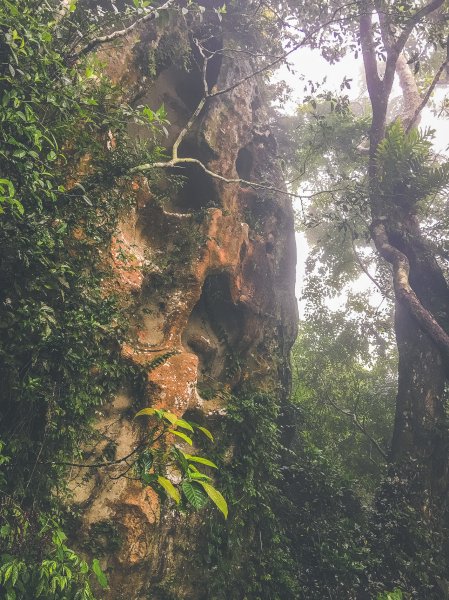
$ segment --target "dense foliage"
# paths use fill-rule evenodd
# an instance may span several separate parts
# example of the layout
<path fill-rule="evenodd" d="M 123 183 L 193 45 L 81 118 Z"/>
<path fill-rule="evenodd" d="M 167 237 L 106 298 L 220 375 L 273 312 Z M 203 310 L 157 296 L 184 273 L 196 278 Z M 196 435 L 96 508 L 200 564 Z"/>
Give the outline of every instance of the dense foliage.
<path fill-rule="evenodd" d="M 2 123 L 0 162 L 3 188 L 0 229 L 0 301 L 2 305 L 0 355 L 1 520 L 2 564 L 0 576 L 7 598 L 92 598 L 89 581 L 91 569 L 65 545 L 65 536 L 61 530 L 66 463 L 84 459 L 83 446 L 93 435 L 90 425 L 97 411 L 120 386 L 139 387 L 142 377 L 138 370 L 120 357 L 119 346 L 127 331 L 127 309 L 116 294 L 105 292 L 111 269 L 106 255 L 119 215 L 132 201 L 129 167 L 143 157 L 160 155 L 155 136 L 164 120 L 134 109 L 120 101 L 120 91 L 87 60 L 72 66 L 67 58 L 73 30 L 78 26 L 74 19 L 59 19 L 51 3 L 2 1 L 0 7 L 1 44 L 0 119 Z M 128 140 L 125 126 L 130 119 L 147 126 L 154 141 L 150 147 L 137 147 Z M 106 585 L 97 563 L 92 569 Z"/>

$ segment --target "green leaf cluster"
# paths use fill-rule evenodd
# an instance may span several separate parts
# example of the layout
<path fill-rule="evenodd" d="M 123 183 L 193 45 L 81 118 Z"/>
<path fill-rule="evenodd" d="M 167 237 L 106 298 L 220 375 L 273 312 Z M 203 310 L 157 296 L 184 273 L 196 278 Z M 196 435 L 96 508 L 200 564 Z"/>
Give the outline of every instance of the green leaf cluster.
<path fill-rule="evenodd" d="M 148 407 L 140 410 L 135 417 L 144 416 L 153 417 L 156 423 L 150 430 L 150 436 L 148 445 L 139 458 L 135 468 L 137 475 L 144 485 L 148 485 L 158 492 L 161 486 L 165 492 L 176 504 L 180 504 L 182 496 L 195 510 L 203 508 L 209 498 L 222 513 L 226 519 L 228 515 L 228 505 L 221 493 L 210 483 L 212 479 L 208 474 L 200 471 L 196 465 L 201 465 L 214 469 L 218 468 L 216 464 L 208 458 L 187 453 L 182 450 L 172 441 L 172 436 L 176 436 L 189 445 L 193 445 L 192 433 L 201 432 L 208 440 L 213 441 L 213 437 L 210 431 L 205 427 L 178 417 L 170 411 Z M 178 428 L 189 431 L 188 435 Z M 168 471 L 171 477 L 166 477 Z"/>
<path fill-rule="evenodd" d="M 379 192 L 391 205 L 405 208 L 414 206 L 419 202 L 447 190 L 449 183 L 449 162 L 439 163 L 432 152 L 432 138 L 433 132 L 429 129 L 422 132 L 416 128 L 406 132 L 399 118 L 389 126 L 386 136 L 379 145 L 377 152 L 377 161 L 379 172 Z"/>
<path fill-rule="evenodd" d="M 96 579 L 102 588 L 108 588 L 107 579 L 95 558 L 91 566 L 76 553 L 66 545 L 67 537 L 60 529 L 57 520 L 45 513 L 23 512 L 18 506 L 11 503 L 2 505 L 4 525 L 0 528 L 0 537 L 2 544 L 2 553 L 0 557 L 0 590 L 5 600 L 30 600 L 37 598 L 44 600 L 56 599 L 81 600 L 94 600 L 92 582 Z M 33 540 L 34 546 L 27 553 L 23 552 L 23 546 Z M 22 548 L 21 557 L 17 555 Z"/>

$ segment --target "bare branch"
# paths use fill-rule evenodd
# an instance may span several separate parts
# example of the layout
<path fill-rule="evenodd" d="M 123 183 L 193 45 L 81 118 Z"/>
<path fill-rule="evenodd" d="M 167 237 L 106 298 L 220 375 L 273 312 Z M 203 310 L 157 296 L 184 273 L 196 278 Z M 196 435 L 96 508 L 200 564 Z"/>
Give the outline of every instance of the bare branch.
<path fill-rule="evenodd" d="M 247 186 L 256 189 L 260 189 L 283 194 L 292 197 L 303 198 L 305 196 L 290 192 L 286 189 L 279 188 L 252 181 L 245 180 L 240 178 L 227 178 L 208 169 L 200 160 L 194 158 L 187 157 L 183 158 L 175 158 L 169 161 L 144 164 L 131 168 L 129 173 L 143 173 L 156 168 L 161 169 L 180 167 L 184 165 L 194 164 L 200 167 L 206 174 L 215 179 L 227 184 L 238 184 Z"/>
<path fill-rule="evenodd" d="M 384 0 L 374 0 L 374 3 L 379 20 L 379 24 L 383 43 L 385 48 L 388 53 L 394 40 L 390 29 L 391 25 L 391 21 L 388 13 L 384 4 Z"/>
<path fill-rule="evenodd" d="M 113 33 L 95 38 L 89 42 L 82 48 L 69 58 L 74 61 L 87 54 L 100 45 L 110 42 L 127 35 L 143 23 L 153 20 L 158 16 L 158 11 L 169 9 L 173 4 L 175 0 L 167 0 L 164 4 L 157 8 L 153 8 L 145 15 L 135 21 L 130 25 L 121 30 L 114 31 Z"/>
<path fill-rule="evenodd" d="M 172 152 L 172 160 L 171 162 L 185 159 L 178 159 L 178 150 L 181 143 L 192 127 L 199 116 L 201 112 L 207 101 L 207 97 L 203 97 L 200 101 L 196 109 L 185 126 L 181 131 L 178 136 L 173 145 Z M 162 163 L 154 163 L 159 165 Z M 130 172 L 134 172 L 133 168 Z M 135 168 L 139 171 L 138 167 Z"/>
<path fill-rule="evenodd" d="M 281 62 L 285 61 L 289 56 L 300 48 L 304 46 L 318 33 L 330 25 L 336 22 L 342 22 L 353 19 L 352 16 L 336 18 L 339 13 L 344 10 L 345 6 L 340 6 L 335 9 L 330 19 L 304 36 L 305 37 L 282 55 L 279 56 L 269 63 L 255 70 L 251 73 L 228 87 L 214 92 L 210 94 L 210 97 L 215 97 L 231 91 L 255 76 L 260 74 L 269 70 Z M 347 5 L 350 6 L 354 4 L 353 2 Z"/>
<path fill-rule="evenodd" d="M 38 464 L 64 466 L 89 469 L 90 468 L 105 468 L 120 464 L 128 461 L 131 457 L 135 455 L 146 446 L 153 446 L 165 435 L 170 432 L 168 428 L 164 426 L 161 432 L 155 437 L 149 440 L 147 439 L 141 442 L 127 455 L 115 460 L 93 463 L 60 462 L 52 461 Z M 150 435 L 151 437 L 156 430 L 154 427 Z"/>
<path fill-rule="evenodd" d="M 148 445 L 148 441 L 144 441 L 146 442 L 142 442 L 127 455 L 118 459 L 114 460 L 95 463 L 85 463 L 63 462 L 52 461 L 43 463 L 38 463 L 40 464 L 75 467 L 80 468 L 102 468 L 114 466 L 126 461 L 142 449 L 146 445 Z M 157 440 L 152 440 L 153 442 Z"/>

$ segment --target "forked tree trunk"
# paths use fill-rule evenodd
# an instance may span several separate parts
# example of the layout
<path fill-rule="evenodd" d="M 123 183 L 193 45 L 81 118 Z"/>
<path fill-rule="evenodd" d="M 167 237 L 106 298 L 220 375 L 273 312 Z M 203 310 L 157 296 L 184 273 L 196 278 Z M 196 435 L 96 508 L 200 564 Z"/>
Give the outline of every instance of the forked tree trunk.
<path fill-rule="evenodd" d="M 403 196 L 384 198 L 379 192 L 377 150 L 386 133 L 387 108 L 396 71 L 403 91 L 404 108 L 403 121 L 406 131 L 417 125 L 422 104 L 414 77 L 402 53 L 409 37 L 415 26 L 442 6 L 442 0 L 433 0 L 414 14 L 403 26 L 400 34 L 394 36 L 389 14 L 382 9 L 384 3 L 365 0 L 362 4 L 363 11 L 360 16 L 360 37 L 368 89 L 373 113 L 370 135 L 369 182 L 369 199 L 373 222 L 371 228 L 373 240 L 380 255 L 392 265 L 396 303 L 395 328 L 399 356 L 398 389 L 391 458 L 395 464 L 406 460 L 416 462 L 422 480 L 420 484 L 423 492 L 421 507 L 425 505 L 428 492 L 441 508 L 446 498 L 449 460 L 446 448 L 446 432 L 444 399 L 446 379 L 449 373 L 449 288 L 433 252 L 422 236 L 416 216 L 416 203 L 412 202 L 406 205 Z M 380 32 L 387 57 L 383 76 L 379 73 L 376 50 L 376 36 L 371 16 L 377 10 Z"/>

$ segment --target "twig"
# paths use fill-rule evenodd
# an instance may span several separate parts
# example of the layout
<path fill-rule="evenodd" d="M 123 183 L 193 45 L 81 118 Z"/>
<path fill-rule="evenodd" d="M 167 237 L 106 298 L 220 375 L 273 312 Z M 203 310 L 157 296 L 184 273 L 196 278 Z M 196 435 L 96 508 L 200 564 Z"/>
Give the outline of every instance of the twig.
<path fill-rule="evenodd" d="M 376 279 L 372 276 L 367 268 L 364 264 L 359 255 L 355 246 L 354 240 L 351 235 L 351 243 L 354 255 L 359 266 L 363 272 L 379 290 L 383 296 L 388 297 L 386 298 L 392 299 L 390 294 L 383 289 Z"/>
<path fill-rule="evenodd" d="M 86 464 L 87 463 L 79 463 L 60 461 L 62 462 L 54 461 L 50 461 L 43 463 L 38 463 L 41 464 L 59 466 L 67 466 L 81 468 L 101 468 L 108 467 L 119 464 L 126 461 L 134 455 L 149 443 L 146 441 L 142 442 L 127 455 L 118 459 L 111 461 L 107 461 L 103 462 Z"/>
<path fill-rule="evenodd" d="M 153 445 L 167 433 L 168 433 L 168 429 L 164 427 L 164 430 L 157 436 L 149 442 L 147 440 L 140 443 L 130 453 L 125 456 L 115 460 L 89 464 L 83 463 L 61 462 L 51 461 L 39 464 L 53 465 L 58 466 L 68 466 L 82 468 L 101 468 L 108 467 L 119 464 L 126 461 L 138 452 L 145 446 L 150 444 Z"/>
<path fill-rule="evenodd" d="M 250 79 L 270 69 L 286 59 L 289 56 L 310 41 L 315 35 L 328 26 L 336 22 L 340 22 L 351 19 L 353 18 L 350 16 L 343 18 L 336 19 L 336 15 L 345 7 L 337 7 L 333 13 L 330 19 L 304 36 L 302 40 L 298 42 L 290 49 L 283 54 L 277 57 L 272 61 L 266 65 L 254 70 L 253 72 L 237 81 L 226 88 L 211 93 L 209 97 L 215 97 L 230 92 Z"/>
<path fill-rule="evenodd" d="M 364 425 L 359 421 L 357 415 L 348 410 L 344 409 L 341 407 L 326 394 L 326 401 L 339 412 L 344 415 L 350 418 L 358 430 L 365 435 L 374 446 L 378 452 L 386 462 L 387 458 L 388 460 L 388 455 L 380 445 L 366 429 Z"/>
<path fill-rule="evenodd" d="M 406 25 L 406 26 L 399 36 L 395 44 L 395 50 L 399 56 L 405 46 L 412 31 L 422 18 L 427 16 L 433 12 L 438 9 L 443 5 L 445 0 L 433 0 L 420 9 L 413 15 L 411 16 Z"/>

